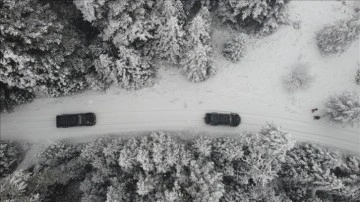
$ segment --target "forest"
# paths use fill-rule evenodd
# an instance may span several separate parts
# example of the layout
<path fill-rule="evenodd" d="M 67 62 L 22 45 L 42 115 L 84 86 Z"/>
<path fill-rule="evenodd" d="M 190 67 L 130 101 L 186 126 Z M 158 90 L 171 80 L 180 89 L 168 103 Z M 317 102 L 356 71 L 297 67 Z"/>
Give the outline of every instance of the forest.
<path fill-rule="evenodd" d="M 96 139 L 88 143 L 74 144 L 59 142 L 51 145 L 39 153 L 35 164 L 26 169 L 14 169 L 21 159 L 21 149 L 15 142 L 2 142 L 0 149 L 1 159 L 0 164 L 1 184 L 0 195 L 1 201 L 113 201 L 269 201 L 341 201 L 354 202 L 360 199 L 360 157 L 355 155 L 335 152 L 317 145 L 306 143 L 296 143 L 291 139 L 290 135 L 275 125 L 270 123 L 262 127 L 258 133 L 247 133 L 234 136 L 226 136 L 219 134 L 215 137 L 193 134 L 189 134 L 193 138 L 186 138 L 175 135 L 170 132 L 153 132 L 141 137 L 122 138 L 107 136 Z"/>
<path fill-rule="evenodd" d="M 236 3 L 232 1 L 202 0 L 67 0 L 60 1 L 49 0 L 0 0 L 0 93 L 1 111 L 10 111 L 15 105 L 30 102 L 36 97 L 57 97 L 76 93 L 85 89 L 92 89 L 98 91 L 103 91 L 113 84 L 125 89 L 134 90 L 152 86 L 157 78 L 158 63 L 167 63 L 180 70 L 189 81 L 196 82 L 204 81 L 216 73 L 212 56 L 213 50 L 211 36 L 215 19 L 221 23 L 253 34 L 266 35 L 275 31 L 286 20 L 286 5 L 287 1 L 279 0 L 240 1 Z"/>

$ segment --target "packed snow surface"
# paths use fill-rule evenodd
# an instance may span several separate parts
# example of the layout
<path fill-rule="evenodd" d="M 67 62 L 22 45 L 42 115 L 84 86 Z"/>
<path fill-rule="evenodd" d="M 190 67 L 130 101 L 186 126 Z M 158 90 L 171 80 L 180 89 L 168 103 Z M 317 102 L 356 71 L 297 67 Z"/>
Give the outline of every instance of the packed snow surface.
<path fill-rule="evenodd" d="M 114 87 L 104 93 L 99 93 L 88 91 L 72 96 L 57 98 L 37 98 L 33 103 L 17 107 L 13 113 L 7 114 L 1 114 L 1 139 L 20 139 L 32 142 L 45 141 L 52 141 L 65 138 L 83 138 L 89 136 L 120 133 L 125 131 L 174 130 L 206 131 L 222 133 L 235 133 L 245 131 L 254 132 L 267 122 L 274 122 L 290 133 L 296 139 L 302 141 L 309 141 L 360 153 L 360 134 L 359 125 L 352 127 L 331 126 L 324 120 L 313 120 L 311 109 L 317 107 L 320 111 L 326 98 L 333 94 L 340 93 L 345 90 L 360 91 L 354 80 L 360 57 L 359 41 L 355 42 L 347 51 L 338 56 L 322 57 L 318 51 L 315 38 L 316 32 L 326 25 L 340 20 L 349 18 L 353 12 L 350 3 L 343 3 L 336 1 L 291 1 L 289 5 L 291 22 L 270 36 L 260 39 L 251 38 L 248 43 L 247 51 L 243 58 L 237 63 L 228 62 L 221 54 L 222 44 L 230 38 L 230 31 L 222 29 L 216 29 L 213 36 L 215 48 L 215 62 L 218 70 L 216 75 L 203 83 L 189 83 L 176 68 L 162 66 L 159 71 L 159 81 L 155 86 L 134 92 L 130 92 Z M 314 80 L 309 88 L 292 93 L 287 92 L 282 83 L 282 78 L 295 63 L 306 63 Z M 57 129 L 55 121 L 56 115 L 70 113 L 82 113 L 84 112 L 95 112 L 97 116 L 97 124 L 92 127 L 82 127 L 63 129 Z M 213 127 L 205 125 L 203 118 L 205 113 L 214 111 L 233 112 L 239 113 L 242 118 L 242 123 L 238 128 L 225 127 Z M 296 29 L 292 26 L 294 22 L 300 24 L 300 28 Z"/>

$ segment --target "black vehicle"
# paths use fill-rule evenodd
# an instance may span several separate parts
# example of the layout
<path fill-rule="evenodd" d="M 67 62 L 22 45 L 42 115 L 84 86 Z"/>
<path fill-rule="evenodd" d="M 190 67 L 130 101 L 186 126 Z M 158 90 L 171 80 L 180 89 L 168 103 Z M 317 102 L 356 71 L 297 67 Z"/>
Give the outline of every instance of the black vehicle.
<path fill-rule="evenodd" d="M 241 122 L 241 118 L 238 114 L 234 113 L 227 114 L 223 113 L 218 113 L 212 112 L 214 113 L 206 113 L 205 118 L 205 123 L 213 126 L 222 125 L 228 125 L 234 127 L 238 126 Z"/>
<path fill-rule="evenodd" d="M 56 124 L 57 128 L 65 128 L 79 126 L 92 126 L 96 124 L 96 117 L 94 113 L 84 113 L 82 114 L 65 114 L 56 116 Z"/>

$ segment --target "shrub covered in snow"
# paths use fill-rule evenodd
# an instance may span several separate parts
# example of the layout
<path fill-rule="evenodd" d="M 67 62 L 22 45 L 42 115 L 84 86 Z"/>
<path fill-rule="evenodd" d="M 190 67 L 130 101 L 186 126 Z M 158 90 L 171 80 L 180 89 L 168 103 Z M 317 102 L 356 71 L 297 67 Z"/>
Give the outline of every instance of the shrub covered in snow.
<path fill-rule="evenodd" d="M 307 66 L 303 64 L 295 64 L 297 65 L 293 66 L 289 73 L 283 77 L 283 82 L 285 87 L 288 91 L 292 92 L 296 91 L 300 89 L 304 89 L 310 86 L 311 82 L 313 81 L 313 77 L 310 74 Z"/>
<path fill-rule="evenodd" d="M 212 55 L 213 49 L 211 41 L 211 25 L 209 20 L 210 16 L 209 12 L 206 7 L 203 7 L 198 13 L 195 17 L 190 23 L 187 29 L 186 44 L 187 48 L 187 52 L 181 62 L 181 67 L 186 77 L 189 81 L 196 82 L 200 82 L 204 81 L 214 74 L 215 74 L 216 70 L 213 63 Z"/>
<path fill-rule="evenodd" d="M 359 68 L 356 72 L 355 79 L 356 84 L 359 85 L 360 85 L 360 70 Z"/>
<path fill-rule="evenodd" d="M 326 102 L 323 111 L 323 116 L 328 119 L 331 123 L 346 125 L 350 125 L 353 126 L 353 124 L 359 124 L 360 122 L 360 97 L 359 93 L 346 91 L 342 93 L 337 95 L 331 96 Z"/>
<path fill-rule="evenodd" d="M 226 0 L 222 1 L 219 1 L 219 7 L 217 10 L 217 16 L 224 22 L 230 23 L 244 28 L 253 31 L 258 32 L 263 35 L 269 34 L 273 32 L 278 29 L 279 25 L 287 22 L 287 0 L 240 0 L 236 1 L 232 0 Z"/>
<path fill-rule="evenodd" d="M 353 41 L 359 37 L 360 31 L 360 13 L 351 19 L 347 21 L 339 21 L 334 25 L 330 25 L 325 27 L 317 33 L 316 40 L 317 38 L 317 45 L 320 51 L 324 55 L 339 54 L 345 51 Z"/>
<path fill-rule="evenodd" d="M 0 144 L 0 178 L 1 178 L 12 173 L 12 172 L 20 161 L 21 153 L 22 153 L 20 147 L 16 143 L 10 142 L 5 142 L 1 141 Z"/>
<path fill-rule="evenodd" d="M 239 61 L 244 55 L 246 51 L 246 35 L 244 34 L 241 34 L 234 36 L 229 40 L 226 42 L 225 43 L 222 52 L 224 57 L 230 61 L 235 63 Z"/>

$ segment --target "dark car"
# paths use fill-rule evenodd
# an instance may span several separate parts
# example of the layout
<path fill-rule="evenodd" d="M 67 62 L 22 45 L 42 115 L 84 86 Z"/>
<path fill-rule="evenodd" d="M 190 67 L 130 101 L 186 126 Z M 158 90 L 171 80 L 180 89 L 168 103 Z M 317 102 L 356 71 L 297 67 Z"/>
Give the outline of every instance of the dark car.
<path fill-rule="evenodd" d="M 92 126 L 96 124 L 96 117 L 94 113 L 83 113 L 81 114 L 65 114 L 56 116 L 56 124 L 57 128 L 65 128 L 77 126 Z"/>
<path fill-rule="evenodd" d="M 206 113 L 205 118 L 205 123 L 213 126 L 222 125 L 228 125 L 234 127 L 238 126 L 241 122 L 241 118 L 238 114 L 234 113 L 224 114 L 226 113 L 218 113 L 212 112 L 214 113 Z"/>

